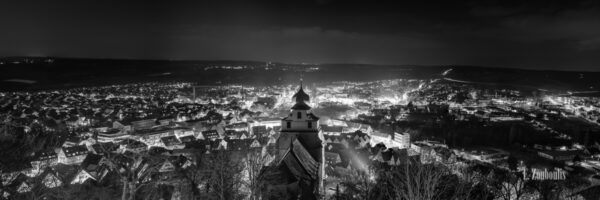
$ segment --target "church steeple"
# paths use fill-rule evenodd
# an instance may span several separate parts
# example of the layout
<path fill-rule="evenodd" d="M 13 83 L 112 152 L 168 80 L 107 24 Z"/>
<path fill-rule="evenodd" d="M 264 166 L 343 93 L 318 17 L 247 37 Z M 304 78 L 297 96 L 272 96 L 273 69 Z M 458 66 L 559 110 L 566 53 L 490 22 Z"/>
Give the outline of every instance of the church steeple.
<path fill-rule="evenodd" d="M 311 101 L 309 95 L 304 92 L 302 82 L 301 80 L 301 84 L 299 89 L 293 96 L 293 101 L 294 99 L 296 103 L 303 103 Z"/>
<path fill-rule="evenodd" d="M 292 98 L 296 102 L 292 108 L 292 110 L 310 110 L 311 107 L 306 103 L 310 101 L 310 98 L 308 94 L 304 92 L 302 84 L 302 81 L 299 90 L 294 94 Z"/>
<path fill-rule="evenodd" d="M 300 199 L 317 199 L 323 190 L 324 170 L 324 150 L 325 142 L 324 144 L 323 134 L 320 130 L 319 125 L 319 118 L 310 112 L 311 107 L 306 104 L 310 99 L 309 95 L 303 90 L 303 85 L 301 81 L 300 87 L 292 99 L 296 101 L 288 116 L 282 119 L 280 135 L 277 141 L 278 155 L 283 158 L 284 166 L 294 169 L 305 169 L 293 171 L 296 172 L 306 172 L 308 176 L 302 176 L 303 181 L 308 184 L 299 186 L 303 192 Z M 289 153 L 294 152 L 293 156 Z M 296 159 L 295 162 L 292 158 Z"/>

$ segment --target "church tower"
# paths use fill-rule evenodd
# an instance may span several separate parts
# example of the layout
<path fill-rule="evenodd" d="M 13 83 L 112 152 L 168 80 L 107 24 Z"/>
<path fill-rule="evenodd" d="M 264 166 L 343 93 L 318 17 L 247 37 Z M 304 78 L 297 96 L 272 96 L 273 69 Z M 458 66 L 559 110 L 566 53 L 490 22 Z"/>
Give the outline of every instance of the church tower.
<path fill-rule="evenodd" d="M 319 118 L 311 113 L 311 107 L 307 104 L 310 100 L 309 95 L 303 90 L 302 83 L 299 89 L 292 97 L 295 103 L 292 107 L 288 116 L 282 119 L 281 124 L 281 132 L 277 142 L 278 153 L 280 158 L 286 157 L 292 149 L 293 152 L 300 165 L 305 165 L 308 163 L 314 163 L 315 170 L 310 170 L 314 178 L 311 182 L 312 192 L 315 196 L 319 196 L 322 192 L 324 173 L 324 147 L 325 145 L 322 132 L 320 131 L 319 124 Z M 310 155 L 303 159 L 299 151 L 306 152 Z M 301 151 L 297 149 L 301 147 Z M 291 165 L 291 162 L 287 164 Z"/>

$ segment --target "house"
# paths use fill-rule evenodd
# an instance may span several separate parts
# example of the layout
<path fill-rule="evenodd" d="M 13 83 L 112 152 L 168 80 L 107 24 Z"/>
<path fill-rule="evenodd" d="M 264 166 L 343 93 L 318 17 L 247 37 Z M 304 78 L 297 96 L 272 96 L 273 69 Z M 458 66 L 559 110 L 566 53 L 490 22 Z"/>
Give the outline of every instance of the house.
<path fill-rule="evenodd" d="M 90 180 L 96 181 L 98 182 L 103 180 L 109 172 L 109 168 L 106 164 L 108 163 L 104 156 L 93 154 L 89 154 L 83 162 L 81 163 L 80 168 L 74 178 L 72 179 L 71 184 L 82 184 Z"/>
<path fill-rule="evenodd" d="M 347 139 L 348 142 L 349 140 L 349 144 L 348 146 L 356 149 L 361 148 L 365 148 L 368 143 L 369 145 L 371 139 L 369 135 L 359 130 L 359 131 L 352 132 L 350 133 L 343 133 L 342 136 Z"/>
<path fill-rule="evenodd" d="M 76 137 L 70 136 L 72 137 L 68 137 L 63 144 L 62 147 L 70 147 L 74 146 L 79 145 L 80 141 L 81 143 L 81 138 L 77 137 Z"/>
<path fill-rule="evenodd" d="M 178 168 L 183 168 L 184 165 L 188 165 L 184 168 L 186 168 L 190 166 L 191 166 L 191 162 L 186 162 L 190 160 L 183 156 L 169 156 L 163 161 L 159 164 L 158 171 L 158 175 L 161 180 L 166 180 L 170 179 L 179 175 L 177 171 Z"/>
<path fill-rule="evenodd" d="M 226 140 L 222 139 L 223 140 L 218 141 L 218 146 L 216 150 L 224 150 L 228 149 L 228 142 Z"/>
<path fill-rule="evenodd" d="M 162 126 L 164 126 L 169 125 L 175 121 L 174 118 L 170 117 L 166 117 L 158 119 L 158 123 Z"/>
<path fill-rule="evenodd" d="M 125 125 L 118 121 L 114 121 L 112 125 L 112 128 L 115 129 L 125 132 L 131 132 L 133 130 L 131 125 Z"/>
<path fill-rule="evenodd" d="M 185 146 L 176 138 L 178 137 L 172 136 L 169 136 L 161 138 L 161 140 L 166 149 L 172 150 L 173 149 L 183 149 Z"/>
<path fill-rule="evenodd" d="M 84 169 L 80 169 L 77 173 L 73 179 L 70 183 L 71 184 L 82 184 L 89 180 L 95 180 L 95 178 L 85 170 Z"/>
<path fill-rule="evenodd" d="M 25 181 L 24 181 L 18 186 L 16 191 L 19 193 L 26 193 L 31 191 L 33 187 L 33 185 Z"/>
<path fill-rule="evenodd" d="M 242 122 L 240 123 L 236 123 L 225 126 L 225 130 L 240 131 L 249 131 L 249 127 L 248 123 Z"/>
<path fill-rule="evenodd" d="M 127 139 L 129 140 L 125 140 L 120 143 L 120 147 L 121 151 L 128 151 L 136 153 L 139 153 L 147 150 L 148 146 L 144 143 L 135 140 Z"/>
<path fill-rule="evenodd" d="M 410 134 L 408 133 L 398 133 L 394 132 L 393 138 L 394 144 L 397 144 L 398 146 L 398 148 L 402 149 L 409 148 L 411 143 L 410 142 Z"/>
<path fill-rule="evenodd" d="M 149 146 L 163 146 L 161 139 L 163 137 L 171 136 L 175 135 L 174 132 L 177 129 L 174 129 L 166 127 L 156 127 L 156 128 L 141 130 L 136 131 L 136 134 L 141 136 L 139 140 Z"/>
<path fill-rule="evenodd" d="M 145 119 L 141 120 L 133 121 L 130 123 L 132 128 L 134 131 L 139 130 L 141 130 L 150 129 L 156 125 L 156 119 Z"/>
<path fill-rule="evenodd" d="M 242 140 L 249 139 L 250 135 L 247 131 L 239 131 L 241 132 L 237 132 L 235 133 L 237 138 L 238 139 Z"/>
<path fill-rule="evenodd" d="M 40 176 L 41 178 L 41 183 L 47 188 L 52 188 L 59 187 L 63 185 L 63 181 L 61 181 L 58 175 L 53 169 L 48 167 Z"/>
<path fill-rule="evenodd" d="M 107 162 L 106 158 L 104 156 L 95 154 L 88 154 L 87 156 L 80 165 L 81 168 L 87 170 L 93 170 L 97 168 L 102 165 L 106 164 Z"/>
<path fill-rule="evenodd" d="M 258 139 L 254 139 L 249 141 L 251 141 L 251 142 L 249 146 L 251 148 L 258 148 L 262 147 L 262 146 Z"/>
<path fill-rule="evenodd" d="M 2 196 L 4 199 L 8 199 L 11 195 L 9 192 L 3 189 L 0 189 L 0 192 Z"/>
<path fill-rule="evenodd" d="M 335 126 L 321 125 L 321 131 L 322 131 L 324 135 L 340 135 L 343 131 L 344 127 L 342 126 Z"/>
<path fill-rule="evenodd" d="M 252 134 L 256 137 L 258 138 L 267 136 L 268 133 L 267 128 L 267 127 L 263 125 L 264 126 L 253 126 L 252 129 Z"/>
<path fill-rule="evenodd" d="M 248 131 L 241 131 L 227 130 L 225 133 L 226 137 L 230 139 L 235 140 L 239 139 L 242 140 L 246 139 L 250 137 L 250 133 L 249 135 Z"/>
<path fill-rule="evenodd" d="M 206 131 L 202 131 L 203 138 L 207 140 L 215 140 L 221 137 L 219 135 L 217 131 L 218 130 L 208 130 Z"/>
<path fill-rule="evenodd" d="M 6 188 L 13 189 L 16 193 L 20 193 L 20 194 L 29 192 L 33 189 L 33 185 L 30 181 L 30 180 L 27 176 L 23 174 L 19 174 Z"/>
<path fill-rule="evenodd" d="M 103 154 L 107 152 L 113 152 L 118 150 L 119 149 L 119 145 L 117 145 L 111 142 L 107 143 L 98 143 L 91 145 L 92 152 L 96 154 Z"/>
<path fill-rule="evenodd" d="M 184 129 L 175 129 L 174 132 L 175 136 L 179 137 L 178 138 L 190 136 L 195 137 L 194 135 L 194 131 L 190 129 L 186 129 L 188 128 Z"/>
<path fill-rule="evenodd" d="M 21 175 L 24 174 L 19 171 L 14 171 L 16 172 L 7 172 L 9 173 L 4 172 L 2 173 L 1 180 L 0 184 L 3 186 L 9 185 L 11 183 L 15 180 Z"/>
<path fill-rule="evenodd" d="M 158 171 L 162 173 L 168 172 L 172 172 L 175 171 L 176 167 L 175 166 L 169 159 L 165 159 L 165 161 L 163 161 L 163 162 L 160 166 L 159 170 Z"/>
<path fill-rule="evenodd" d="M 9 197 L 12 193 L 25 193 L 30 191 L 32 187 L 31 183 L 29 182 L 30 178 L 26 175 L 22 173 L 16 172 L 18 173 L 3 173 L 2 180 L 2 188 L 0 188 L 3 192 L 7 192 Z M 11 175 L 10 177 L 6 176 L 10 174 Z"/>
<path fill-rule="evenodd" d="M 66 147 L 61 147 L 58 153 L 58 159 L 59 163 L 70 165 L 73 164 L 78 164 L 82 162 L 88 154 L 88 150 L 86 146 L 82 145 L 76 145 L 78 146 Z"/>
<path fill-rule="evenodd" d="M 194 135 L 190 135 L 188 136 L 181 137 L 178 139 L 182 142 L 180 143 L 187 143 L 192 142 L 196 140 L 196 137 L 192 136 Z"/>
<path fill-rule="evenodd" d="M 31 162 L 31 167 L 32 165 L 33 169 L 38 171 L 47 167 L 52 166 L 58 164 L 58 155 L 53 149 L 51 150 L 47 150 L 35 153 L 33 158 Z"/>
<path fill-rule="evenodd" d="M 121 141 L 119 140 L 127 139 L 131 138 L 131 136 L 128 132 L 119 130 L 117 129 L 111 129 L 103 132 L 99 132 L 97 137 L 97 141 L 105 143 L 108 142 Z"/>

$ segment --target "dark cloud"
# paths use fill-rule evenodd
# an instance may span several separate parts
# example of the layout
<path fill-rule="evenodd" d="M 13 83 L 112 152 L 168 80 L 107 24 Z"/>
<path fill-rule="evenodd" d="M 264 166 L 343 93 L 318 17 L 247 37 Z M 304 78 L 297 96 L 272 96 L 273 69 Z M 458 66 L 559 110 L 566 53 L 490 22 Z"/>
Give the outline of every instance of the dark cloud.
<path fill-rule="evenodd" d="M 224 0 L 220 1 L 103 1 L 96 3 L 76 1 L 2 2 L 0 6 L 0 26 L 6 31 L 0 32 L 0 56 L 25 55 L 36 55 L 93 57 L 173 59 L 234 59 L 267 60 L 290 62 L 349 62 L 395 64 L 461 64 L 546 69 L 598 70 L 600 50 L 600 6 L 598 1 L 477 1 L 473 0 L 447 1 L 399 1 L 314 0 L 310 1 L 290 0 L 271 0 L 243 1 Z"/>

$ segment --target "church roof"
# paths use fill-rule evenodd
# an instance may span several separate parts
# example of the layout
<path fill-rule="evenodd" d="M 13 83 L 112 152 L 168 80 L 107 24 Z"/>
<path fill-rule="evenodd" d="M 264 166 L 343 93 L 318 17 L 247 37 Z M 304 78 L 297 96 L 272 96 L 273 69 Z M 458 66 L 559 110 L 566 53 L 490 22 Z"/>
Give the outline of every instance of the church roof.
<path fill-rule="evenodd" d="M 311 108 L 310 106 L 303 102 L 298 102 L 290 109 L 297 110 L 310 110 Z"/>
<path fill-rule="evenodd" d="M 280 162 L 283 162 L 294 176 L 305 179 L 313 180 L 318 179 L 318 175 L 319 165 L 302 144 L 296 139 L 293 140 L 292 146 Z"/>
<path fill-rule="evenodd" d="M 319 120 L 319 117 L 318 117 L 312 113 L 308 113 L 307 116 L 308 114 L 309 119 L 315 120 Z"/>

